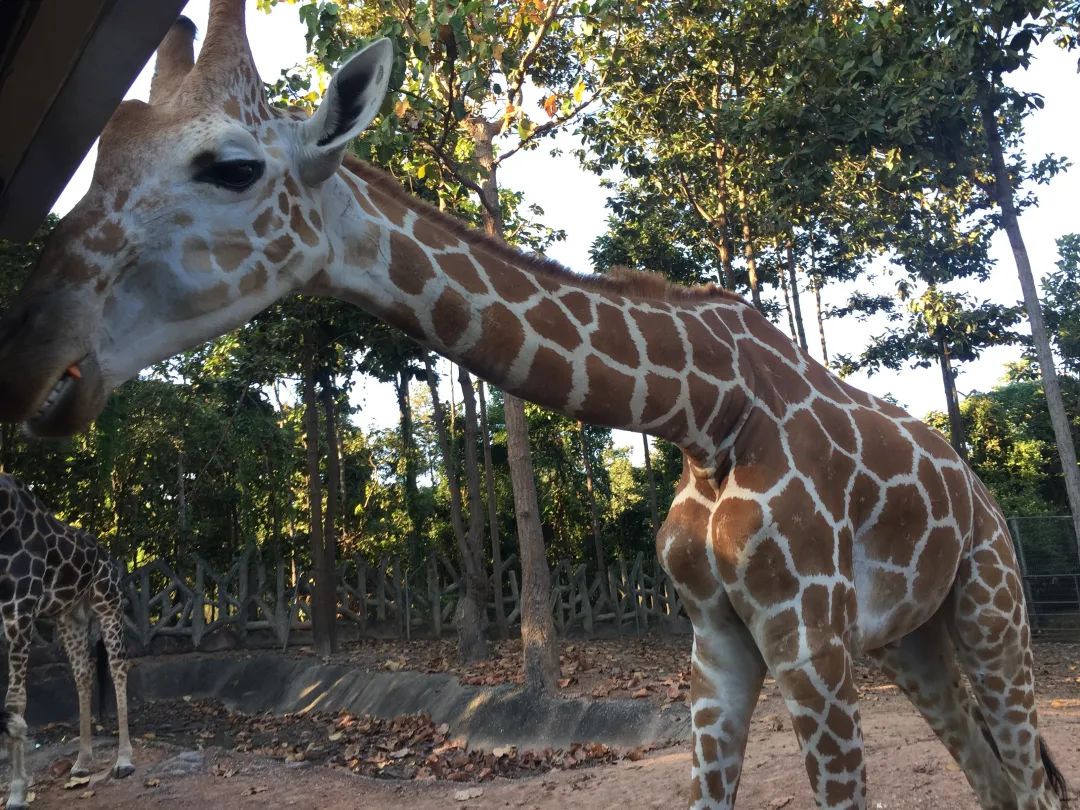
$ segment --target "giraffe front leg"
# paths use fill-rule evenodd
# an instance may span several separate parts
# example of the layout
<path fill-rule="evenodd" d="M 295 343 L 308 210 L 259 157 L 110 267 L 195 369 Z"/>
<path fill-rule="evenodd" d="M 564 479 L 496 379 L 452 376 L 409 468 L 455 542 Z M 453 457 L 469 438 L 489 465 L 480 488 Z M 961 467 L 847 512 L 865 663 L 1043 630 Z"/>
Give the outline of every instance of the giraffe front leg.
<path fill-rule="evenodd" d="M 758 699 L 766 670 L 764 662 L 745 626 L 732 610 L 726 596 L 722 596 L 722 605 L 712 613 L 719 615 L 698 618 L 695 624 L 691 679 L 691 701 L 693 745 L 690 803 L 691 808 L 731 808 L 734 804 L 740 778 L 751 716 Z"/>
<path fill-rule="evenodd" d="M 118 594 L 109 604 L 99 611 L 99 622 L 101 626 L 102 636 L 108 655 L 110 672 L 114 684 L 116 701 L 118 732 L 118 748 L 117 759 L 112 770 L 112 775 L 116 778 L 123 778 L 132 774 L 135 770 L 132 760 L 132 748 L 129 735 L 127 696 L 127 670 L 126 651 L 124 645 L 121 607 Z"/>
<path fill-rule="evenodd" d="M 91 672 L 88 645 L 88 622 L 83 616 L 77 615 L 76 610 L 65 614 L 59 619 L 58 626 L 60 636 L 71 666 L 78 697 L 80 734 L 78 756 L 71 770 L 72 776 L 84 776 L 90 773 L 94 765 L 92 749 L 91 681 Z"/>
<path fill-rule="evenodd" d="M 26 703 L 26 676 L 33 621 L 29 616 L 15 617 L 4 615 L 5 633 L 9 644 L 9 675 L 5 707 L 9 713 L 7 741 L 11 766 L 11 777 L 6 808 L 10 810 L 23 810 L 27 807 L 26 793 L 29 782 L 24 759 L 24 748 L 27 728 L 24 718 Z"/>
<path fill-rule="evenodd" d="M 818 638 L 819 644 L 793 663 L 785 664 L 769 659 L 778 686 L 786 702 L 803 755 L 811 787 L 819 807 L 830 810 L 865 809 L 866 791 L 862 733 L 850 653 L 839 638 L 828 640 Z M 796 627 L 793 632 L 808 638 L 816 634 L 809 628 L 804 634 Z"/>

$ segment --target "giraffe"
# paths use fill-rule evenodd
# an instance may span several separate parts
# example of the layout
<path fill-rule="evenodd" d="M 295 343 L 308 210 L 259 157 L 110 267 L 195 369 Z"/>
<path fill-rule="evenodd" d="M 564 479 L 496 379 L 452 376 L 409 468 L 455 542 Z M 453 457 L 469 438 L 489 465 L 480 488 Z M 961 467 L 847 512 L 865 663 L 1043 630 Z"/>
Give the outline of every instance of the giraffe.
<path fill-rule="evenodd" d="M 735 804 L 750 717 L 767 672 L 774 676 L 792 717 L 814 798 L 821 808 L 866 807 L 862 735 L 851 659 L 870 653 L 906 692 L 956 759 L 984 808 L 1058 808 L 1067 794 L 1037 727 L 1030 634 L 1013 550 L 1000 508 L 942 436 L 902 410 L 834 378 L 739 296 L 712 286 L 682 289 L 650 275 L 625 271 L 606 279 L 580 275 L 493 241 L 405 193 L 393 178 L 345 154 L 348 142 L 374 120 L 386 94 L 395 56 L 387 40 L 373 41 L 340 68 L 313 117 L 303 119 L 267 106 L 246 39 L 243 0 L 214 0 L 202 51 L 194 60 L 194 25 L 181 18 L 160 46 L 149 102 L 123 102 L 102 135 L 95 175 L 87 195 L 58 226 L 37 269 L 0 326 L 0 420 L 22 421 L 38 436 L 80 431 L 100 412 L 108 392 L 149 364 L 242 324 L 280 297 L 297 292 L 349 301 L 503 389 L 575 419 L 657 435 L 681 447 L 685 466 L 671 510 L 655 538 L 659 559 L 674 582 L 693 625 L 691 807 L 730 808 Z"/>
<path fill-rule="evenodd" d="M 92 672 L 88 646 L 90 618 L 98 619 L 115 687 L 119 733 L 118 755 L 111 774 L 119 779 L 134 773 L 127 722 L 125 650 L 123 640 L 123 619 L 119 567 L 90 534 L 58 521 L 24 485 L 10 475 L 0 474 L 0 615 L 8 644 L 8 687 L 4 711 L 0 716 L 0 729 L 7 740 L 12 772 L 6 809 L 26 808 L 28 779 L 24 759 L 27 656 L 36 618 L 54 618 L 73 672 L 78 694 L 80 726 L 79 753 L 70 773 L 74 776 L 87 775 L 94 764 L 91 739 L 91 698 Z"/>

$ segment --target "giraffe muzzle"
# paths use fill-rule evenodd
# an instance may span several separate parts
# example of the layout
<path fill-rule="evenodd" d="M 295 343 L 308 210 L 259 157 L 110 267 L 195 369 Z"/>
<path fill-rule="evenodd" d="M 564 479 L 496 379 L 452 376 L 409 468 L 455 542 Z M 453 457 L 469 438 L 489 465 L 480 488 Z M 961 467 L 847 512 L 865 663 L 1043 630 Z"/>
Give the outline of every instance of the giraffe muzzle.
<path fill-rule="evenodd" d="M 107 394 L 96 358 L 93 354 L 87 354 L 77 362 L 67 366 L 31 417 L 24 420 L 29 434 L 39 437 L 57 437 L 70 435 L 85 429 L 98 414 L 104 405 Z"/>

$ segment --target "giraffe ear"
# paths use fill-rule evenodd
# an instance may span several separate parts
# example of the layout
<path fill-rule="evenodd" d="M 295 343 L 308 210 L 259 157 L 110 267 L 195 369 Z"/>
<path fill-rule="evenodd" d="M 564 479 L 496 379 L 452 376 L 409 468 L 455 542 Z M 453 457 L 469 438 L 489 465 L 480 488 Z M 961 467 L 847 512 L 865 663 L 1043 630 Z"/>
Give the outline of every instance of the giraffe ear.
<path fill-rule="evenodd" d="M 316 113 L 302 125 L 302 149 L 300 161 L 301 176 L 306 184 L 316 185 L 324 181 L 338 168 L 347 143 L 367 127 L 375 117 L 385 97 L 393 64 L 393 47 L 389 39 L 378 39 L 352 57 L 334 76 Z"/>

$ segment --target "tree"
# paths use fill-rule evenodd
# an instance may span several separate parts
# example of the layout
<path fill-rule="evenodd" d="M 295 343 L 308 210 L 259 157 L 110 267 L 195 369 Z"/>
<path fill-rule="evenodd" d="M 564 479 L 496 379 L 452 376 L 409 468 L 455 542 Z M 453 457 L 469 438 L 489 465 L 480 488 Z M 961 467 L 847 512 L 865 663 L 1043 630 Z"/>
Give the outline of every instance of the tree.
<path fill-rule="evenodd" d="M 466 416 L 466 469 L 472 464 L 469 494 L 469 525 L 467 530 L 463 518 L 463 501 L 459 476 L 456 445 L 448 427 L 444 407 L 439 397 L 433 360 L 429 354 L 425 359 L 426 378 L 432 400 L 437 434 L 444 462 L 444 468 L 450 496 L 450 512 L 452 527 L 458 546 L 463 565 L 464 587 L 458 606 L 456 621 L 459 638 L 459 656 L 463 662 L 470 663 L 489 657 L 485 635 L 486 619 L 484 608 L 486 600 L 486 590 L 482 554 L 482 536 L 483 514 L 480 506 L 478 470 L 475 441 L 475 413 Z M 462 386 L 471 393 L 471 382 Z"/>
<path fill-rule="evenodd" d="M 540 139 L 565 125 L 590 104 L 595 94 L 595 75 L 589 71 L 581 33 L 593 34 L 593 42 L 602 40 L 605 25 L 612 16 L 607 0 L 573 3 L 557 0 L 541 3 L 467 1 L 455 6 L 438 7 L 395 5 L 357 7 L 323 2 L 305 4 L 299 13 L 309 26 L 308 43 L 322 68 L 334 67 L 357 38 L 383 34 L 397 41 L 398 64 L 391 85 L 401 84 L 402 99 L 357 142 L 358 155 L 398 169 L 410 184 L 419 184 L 444 207 L 456 208 L 463 195 L 471 192 L 479 204 L 478 217 L 488 235 L 529 246 L 529 233 L 511 227 L 507 215 L 515 209 L 513 197 L 501 193 L 496 173 L 503 162 L 518 151 L 536 147 Z M 538 689 L 553 690 L 558 668 L 553 625 L 547 604 L 550 585 L 543 550 L 523 406 L 515 397 L 506 398 L 505 412 L 522 566 L 522 620 L 527 684 Z M 545 89 L 539 115 L 527 113 L 523 100 L 529 83 Z"/>
<path fill-rule="evenodd" d="M 1074 377 L 1080 376 L 1080 234 L 1069 234 L 1057 239 L 1059 258 L 1056 271 L 1049 274 L 1042 280 L 1044 317 L 1051 342 L 1063 371 Z"/>

